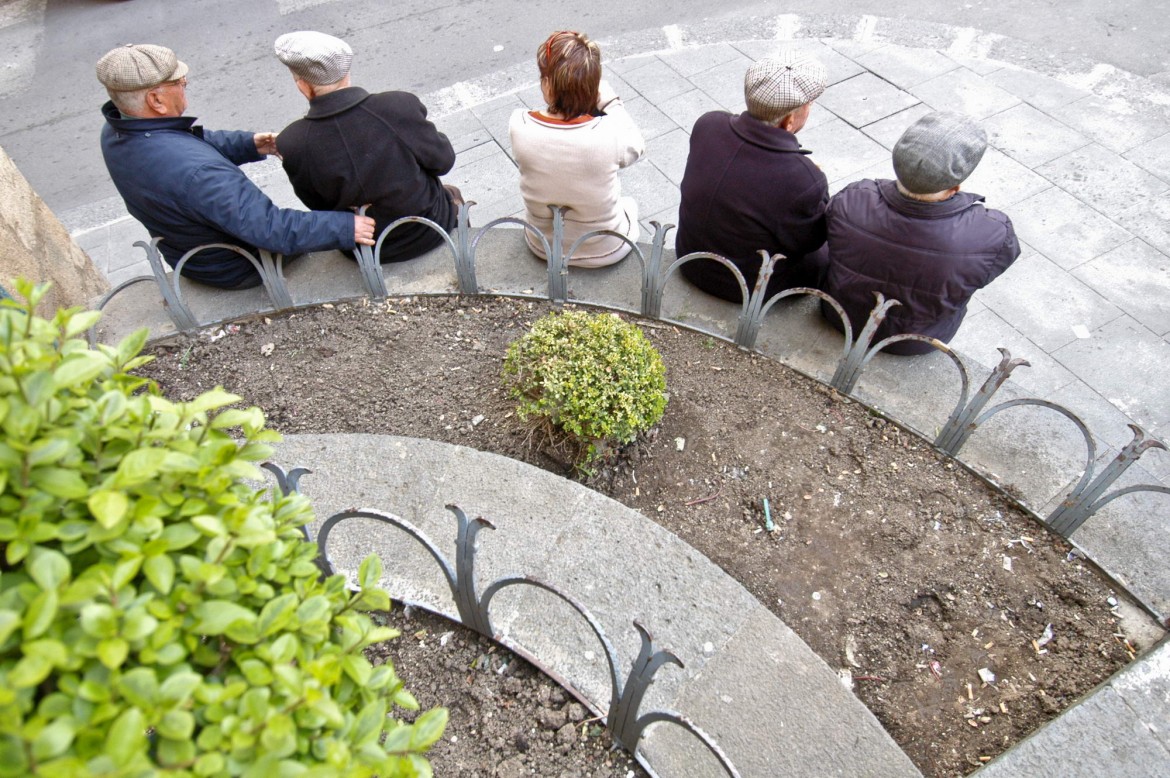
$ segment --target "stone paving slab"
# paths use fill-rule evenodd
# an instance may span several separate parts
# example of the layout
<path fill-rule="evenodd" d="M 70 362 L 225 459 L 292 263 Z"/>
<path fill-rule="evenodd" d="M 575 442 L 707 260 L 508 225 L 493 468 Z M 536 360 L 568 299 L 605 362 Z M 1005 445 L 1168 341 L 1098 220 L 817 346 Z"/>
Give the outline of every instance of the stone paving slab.
<path fill-rule="evenodd" d="M 455 521 L 441 517 L 443 501 L 460 504 L 471 516 L 485 514 L 497 528 L 480 534 L 477 568 L 480 590 L 501 574 L 529 573 L 562 588 L 592 612 L 616 647 L 623 680 L 638 647 L 630 622 L 636 617 L 686 665 L 660 669 L 642 709 L 676 709 L 713 735 L 744 776 L 803 775 L 919 775 L 863 704 L 841 687 L 836 675 L 796 635 L 715 565 L 667 531 L 629 509 L 578 484 L 513 460 L 448 444 L 389 436 L 361 435 L 295 435 L 278 445 L 279 462 L 312 468 L 301 484 L 321 517 L 361 502 L 409 518 L 449 554 Z M 492 622 L 508 639 L 585 693 L 596 709 L 606 710 L 610 693 L 601 649 L 571 614 L 548 595 L 525 589 L 507 598 L 502 591 Z M 354 567 L 361 552 L 376 551 L 395 572 L 402 545 L 389 530 L 367 524 L 337 526 L 333 536 L 351 548 L 343 563 Z M 693 764 L 666 749 L 661 725 L 648 741 L 644 754 L 659 776 L 693 776 Z M 443 579 L 407 572 L 406 588 L 428 604 L 450 602 Z M 392 596 L 402 596 L 396 572 L 385 579 Z M 847 752 L 839 748 L 843 738 L 853 745 Z M 754 719 L 761 723 L 745 728 L 742 723 Z M 759 747 L 775 739 L 776 749 Z M 451 616 L 451 605 L 439 609 Z"/>

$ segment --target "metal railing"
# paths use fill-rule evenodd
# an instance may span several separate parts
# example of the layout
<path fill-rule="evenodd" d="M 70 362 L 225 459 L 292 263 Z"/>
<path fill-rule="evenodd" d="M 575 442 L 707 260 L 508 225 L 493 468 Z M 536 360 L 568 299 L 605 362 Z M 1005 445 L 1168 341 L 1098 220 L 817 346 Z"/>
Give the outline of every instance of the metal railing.
<path fill-rule="evenodd" d="M 761 251 L 761 269 L 751 290 L 739 268 L 726 258 L 703 252 L 688 254 L 663 267 L 666 236 L 674 226 L 651 222 L 654 230 L 647 256 L 642 246 L 613 230 L 592 231 L 578 238 L 566 252 L 563 245 L 565 206 L 549 206 L 553 216 L 551 239 L 531 223 L 512 217 L 498 218 L 475 230 L 470 225 L 469 212 L 474 200 L 459 205 L 456 225 L 450 233 L 432 220 L 414 216 L 397 219 L 381 232 L 374 247 L 360 246 L 357 251 L 357 265 L 369 297 L 380 300 L 392 294 L 377 258 L 392 231 L 407 223 L 423 223 L 440 234 L 455 266 L 459 294 L 482 294 L 476 275 L 476 254 L 482 239 L 492 229 L 507 225 L 520 226 L 543 247 L 548 258 L 547 297 L 554 305 L 568 302 L 568 275 L 573 255 L 589 238 L 612 236 L 626 243 L 641 269 L 640 316 L 688 326 L 662 317 L 662 304 L 667 284 L 688 261 L 712 260 L 726 267 L 738 281 L 742 297 L 732 342 L 743 349 L 754 349 L 765 316 L 779 300 L 800 296 L 816 296 L 836 311 L 843 325 L 843 348 L 828 386 L 849 397 L 874 356 L 893 343 L 912 340 L 928 343 L 948 357 L 959 373 L 960 396 L 933 443 L 940 451 L 957 458 L 971 435 L 993 415 L 1010 408 L 1029 405 L 1048 409 L 1070 420 L 1081 433 L 1086 445 L 1085 467 L 1074 486 L 1044 521 L 1050 529 L 1068 539 L 1093 513 L 1118 497 L 1143 491 L 1170 494 L 1170 488 L 1156 484 L 1133 485 L 1108 494 L 1104 493 L 1149 448 L 1166 449 L 1166 444 L 1132 423 L 1134 438 L 1109 465 L 1096 472 L 1096 445 L 1086 425 L 1075 413 L 1055 403 L 1035 398 L 1014 399 L 985 408 L 1016 367 L 1030 365 L 1026 360 L 1012 358 L 1007 349 L 1000 349 L 1003 357 L 973 398 L 969 398 L 970 377 L 964 363 L 946 344 L 927 336 L 903 334 L 872 341 L 889 308 L 902 304 L 875 292 L 875 306 L 856 336 L 842 306 L 827 293 L 808 287 L 791 288 L 767 297 L 767 284 L 783 255 Z M 183 300 L 179 279 L 184 264 L 199 251 L 212 248 L 230 248 L 251 262 L 259 274 L 268 297 L 276 312 L 296 307 L 283 274 L 282 257 L 260 249 L 257 256 L 226 243 L 197 247 L 180 258 L 174 273 L 168 273 L 156 240 L 133 244 L 144 249 L 163 298 L 164 307 L 178 331 L 191 332 L 201 325 Z M 151 277 L 142 276 L 123 283 L 100 300 L 99 310 L 128 286 Z"/>
<path fill-rule="evenodd" d="M 733 778 L 741 776 L 732 762 L 710 735 L 681 713 L 670 710 L 641 711 L 643 699 L 658 670 L 669 662 L 683 668 L 683 662 L 671 651 L 657 646 L 650 631 L 635 619 L 632 624 L 640 636 L 641 648 L 624 679 L 619 675 L 621 665 L 617 652 L 597 618 L 577 599 L 553 584 L 525 574 L 505 575 L 493 581 L 480 591 L 476 579 L 477 536 L 483 529 L 496 529 L 490 521 L 482 517 L 471 519 L 456 505 L 445 506 L 454 516 L 457 523 L 454 565 L 428 536 L 408 521 L 394 514 L 372 509 L 354 509 L 336 513 L 324 520 L 314 540 L 306 527 L 301 527 L 307 540 L 318 546 L 317 565 L 326 577 L 338 572 L 329 554 L 329 539 L 334 529 L 343 522 L 355 519 L 366 519 L 401 530 L 421 545 L 439 566 L 455 603 L 460 622 L 465 626 L 523 656 L 548 675 L 556 677 L 556 673 L 537 657 L 495 630 L 491 620 L 491 602 L 504 589 L 519 586 L 534 587 L 556 596 L 584 619 L 601 646 L 607 663 L 610 699 L 604 718 L 606 727 L 615 742 L 636 756 L 639 744 L 649 724 L 663 722 L 672 723 L 689 732 L 713 754 L 725 773 Z M 286 495 L 297 490 L 299 479 L 311 471 L 298 467 L 286 472 L 277 464 L 267 462 L 262 466 L 273 474 L 281 492 Z M 580 691 L 570 687 L 570 691 L 588 705 L 588 700 Z"/>

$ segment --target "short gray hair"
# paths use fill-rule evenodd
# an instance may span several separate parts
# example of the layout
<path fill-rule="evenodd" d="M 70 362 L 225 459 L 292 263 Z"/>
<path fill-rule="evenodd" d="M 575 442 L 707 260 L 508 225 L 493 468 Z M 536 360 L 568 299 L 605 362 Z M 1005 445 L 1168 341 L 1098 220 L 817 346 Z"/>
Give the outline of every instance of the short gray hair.
<path fill-rule="evenodd" d="M 154 87 L 130 91 L 118 91 L 107 89 L 109 97 L 120 112 L 127 115 L 140 116 L 147 113 L 146 96 Z"/>

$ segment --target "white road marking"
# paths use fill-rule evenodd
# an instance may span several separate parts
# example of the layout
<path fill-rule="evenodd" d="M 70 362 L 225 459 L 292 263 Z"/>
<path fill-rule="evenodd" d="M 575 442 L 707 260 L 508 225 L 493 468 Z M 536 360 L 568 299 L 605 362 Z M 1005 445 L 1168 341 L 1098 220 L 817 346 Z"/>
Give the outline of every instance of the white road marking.
<path fill-rule="evenodd" d="M 870 15 L 862 15 L 859 19 L 855 28 L 854 39 L 859 42 L 867 42 L 874 39 L 874 34 L 878 21 L 877 17 Z"/>
<path fill-rule="evenodd" d="M 681 28 L 677 25 L 667 25 L 662 28 L 667 42 L 668 48 L 673 49 L 680 49 L 684 47 L 683 36 Z"/>
<path fill-rule="evenodd" d="M 1004 39 L 1004 36 L 995 33 L 985 32 L 972 28 L 955 28 L 956 35 L 946 53 L 951 55 L 972 58 L 984 59 L 989 57 L 992 47 L 998 42 Z"/>
<path fill-rule="evenodd" d="M 0 55 L 0 96 L 6 96 L 28 88 L 35 72 L 36 57 L 42 42 L 44 30 L 44 15 L 46 0 L 18 0 L 0 4 Z"/>
<path fill-rule="evenodd" d="M 794 39 L 801 26 L 800 17 L 795 14 L 780 14 L 776 20 L 776 31 L 774 36 L 776 40 L 790 40 Z"/>
<path fill-rule="evenodd" d="M 338 2 L 338 0 L 277 0 L 279 11 L 282 16 L 302 11 L 306 9 Z"/>

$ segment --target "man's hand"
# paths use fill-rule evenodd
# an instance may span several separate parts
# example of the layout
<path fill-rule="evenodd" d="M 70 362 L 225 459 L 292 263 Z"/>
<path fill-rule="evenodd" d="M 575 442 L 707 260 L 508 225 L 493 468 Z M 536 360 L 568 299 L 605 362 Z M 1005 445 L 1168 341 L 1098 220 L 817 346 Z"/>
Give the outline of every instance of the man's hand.
<path fill-rule="evenodd" d="M 276 143 L 277 133 L 268 132 L 264 133 L 255 133 L 254 140 L 257 150 L 260 154 L 280 156 Z"/>
<path fill-rule="evenodd" d="M 355 236 L 355 245 L 364 245 L 371 246 L 375 245 L 374 235 L 375 227 L 375 220 L 369 217 L 355 214 L 354 218 Z"/>

